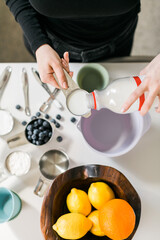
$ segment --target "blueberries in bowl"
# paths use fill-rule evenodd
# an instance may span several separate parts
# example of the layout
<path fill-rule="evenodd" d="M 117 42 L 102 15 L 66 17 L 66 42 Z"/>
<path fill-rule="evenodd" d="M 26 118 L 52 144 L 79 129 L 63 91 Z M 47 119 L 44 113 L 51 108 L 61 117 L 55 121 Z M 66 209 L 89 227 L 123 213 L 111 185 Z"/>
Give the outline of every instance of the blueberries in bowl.
<path fill-rule="evenodd" d="M 29 142 L 35 145 L 39 146 L 44 144 L 48 142 L 52 136 L 52 128 L 49 122 L 48 121 L 41 118 L 37 119 L 35 119 L 30 122 L 27 126 L 25 132 L 26 137 Z"/>

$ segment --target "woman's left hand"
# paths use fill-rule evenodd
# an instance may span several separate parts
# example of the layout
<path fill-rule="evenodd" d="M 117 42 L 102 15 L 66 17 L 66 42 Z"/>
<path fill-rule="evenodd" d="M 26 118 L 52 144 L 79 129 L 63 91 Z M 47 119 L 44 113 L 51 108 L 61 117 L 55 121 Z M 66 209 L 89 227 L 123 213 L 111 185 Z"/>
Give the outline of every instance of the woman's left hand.
<path fill-rule="evenodd" d="M 158 96 L 160 101 L 160 54 L 159 53 L 142 71 L 141 69 L 140 76 L 145 74 L 145 77 L 143 81 L 129 97 L 122 107 L 123 111 L 121 112 L 126 112 L 130 107 L 144 92 L 148 92 L 144 103 L 140 111 L 140 114 L 143 116 L 148 112 L 152 105 L 157 95 Z M 156 109 L 156 112 L 160 113 L 160 102 Z"/>

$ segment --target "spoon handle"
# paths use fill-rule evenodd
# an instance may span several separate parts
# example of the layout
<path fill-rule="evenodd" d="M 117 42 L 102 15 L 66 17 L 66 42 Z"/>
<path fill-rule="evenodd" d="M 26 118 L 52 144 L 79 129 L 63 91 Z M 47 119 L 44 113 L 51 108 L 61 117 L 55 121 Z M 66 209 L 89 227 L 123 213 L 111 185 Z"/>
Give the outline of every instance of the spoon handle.
<path fill-rule="evenodd" d="M 30 116 L 31 115 L 29 105 L 29 91 L 28 78 L 27 73 L 25 68 L 23 68 L 22 71 L 22 76 L 23 90 L 24 94 L 25 106 L 25 112 L 27 116 Z"/>
<path fill-rule="evenodd" d="M 32 68 L 32 72 L 35 78 L 40 85 L 47 91 L 50 96 L 52 95 L 52 93 L 47 84 L 42 82 L 40 78 L 40 76 L 38 72 L 35 68 Z"/>
<path fill-rule="evenodd" d="M 45 113 L 48 109 L 52 103 L 54 101 L 56 105 L 59 109 L 62 109 L 63 108 L 62 105 L 56 98 L 57 93 L 61 90 L 57 88 L 56 87 L 52 93 L 52 96 L 49 97 L 48 100 L 43 103 L 39 109 L 41 112 Z"/>
<path fill-rule="evenodd" d="M 9 66 L 7 66 L 2 73 L 0 77 L 0 98 L 1 98 L 7 83 L 8 83 L 8 81 L 10 77 L 12 70 L 13 69 Z"/>

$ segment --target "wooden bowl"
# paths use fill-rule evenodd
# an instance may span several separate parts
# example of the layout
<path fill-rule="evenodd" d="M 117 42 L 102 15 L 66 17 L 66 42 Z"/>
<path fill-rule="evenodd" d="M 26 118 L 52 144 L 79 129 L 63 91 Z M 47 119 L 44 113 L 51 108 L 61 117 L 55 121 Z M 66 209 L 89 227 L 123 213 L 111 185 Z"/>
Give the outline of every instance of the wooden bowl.
<path fill-rule="evenodd" d="M 66 205 L 66 198 L 72 188 L 77 188 L 83 190 L 87 192 L 89 187 L 91 183 L 98 181 L 102 181 L 108 184 L 113 190 L 116 196 L 116 198 L 120 198 L 125 200 L 131 205 L 134 210 L 136 217 L 136 222 L 134 230 L 131 235 L 126 240 L 131 240 L 133 237 L 139 224 L 141 212 L 141 202 L 139 197 L 136 191 L 126 177 L 122 173 L 115 169 L 111 167 L 99 165 L 85 165 L 70 169 L 60 175 L 54 180 L 44 198 L 41 210 L 41 220 L 40 218 L 41 230 L 45 240 L 60 240 L 62 239 L 52 228 L 53 225 L 61 215 L 69 212 Z M 98 237 L 88 232 L 81 240 L 110 240 L 107 236 L 102 237 Z"/>

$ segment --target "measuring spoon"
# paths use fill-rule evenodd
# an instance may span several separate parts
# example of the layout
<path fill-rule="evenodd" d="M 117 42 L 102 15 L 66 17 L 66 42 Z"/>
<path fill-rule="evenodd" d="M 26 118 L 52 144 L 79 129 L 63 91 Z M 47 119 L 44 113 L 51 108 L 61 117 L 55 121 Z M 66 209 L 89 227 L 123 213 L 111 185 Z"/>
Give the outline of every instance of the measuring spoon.
<path fill-rule="evenodd" d="M 38 72 L 35 68 L 32 68 L 32 72 L 34 76 L 37 81 L 46 91 L 50 96 L 50 98 L 45 102 L 43 104 L 40 108 L 40 111 L 45 112 L 46 112 L 49 107 L 53 101 L 55 104 L 55 105 L 57 108 L 62 110 L 63 108 L 62 104 L 56 99 L 56 97 L 57 93 L 61 90 L 57 88 L 56 87 L 52 93 L 51 91 L 46 83 L 43 83 L 40 78 L 40 76 Z"/>
<path fill-rule="evenodd" d="M 13 129 L 14 121 L 12 116 L 9 111 L 5 110 L 0 107 L 0 123 L 1 121 L 0 128 L 0 135 L 2 136 L 7 134 Z M 9 80 L 12 70 L 13 69 L 9 66 L 7 66 L 2 73 L 0 77 L 0 101 L 1 99 L 3 94 L 6 86 Z"/>
<path fill-rule="evenodd" d="M 25 104 L 25 114 L 28 116 L 32 115 L 31 114 L 29 104 L 29 88 L 28 77 L 27 72 L 25 68 L 23 68 L 22 71 L 22 79 L 23 89 Z"/>

